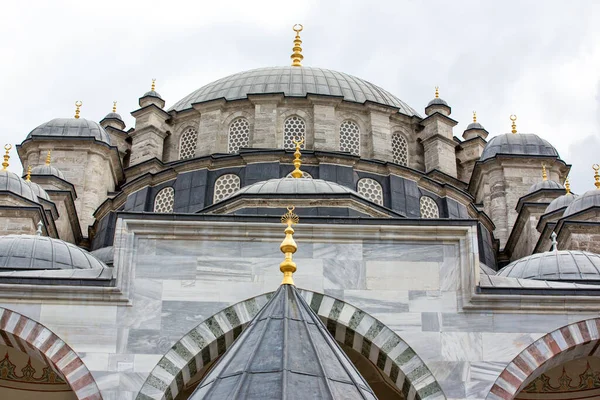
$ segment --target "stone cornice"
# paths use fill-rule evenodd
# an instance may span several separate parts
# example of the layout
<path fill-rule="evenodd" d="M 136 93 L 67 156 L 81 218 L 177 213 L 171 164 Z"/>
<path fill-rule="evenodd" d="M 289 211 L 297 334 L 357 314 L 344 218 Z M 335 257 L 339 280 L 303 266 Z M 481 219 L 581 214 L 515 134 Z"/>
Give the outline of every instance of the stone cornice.
<path fill-rule="evenodd" d="M 131 112 L 131 114 L 135 119 L 140 118 L 140 117 L 151 113 L 159 115 L 165 120 L 169 119 L 171 115 L 161 108 L 160 108 L 154 104 L 150 104 L 148 105 L 140 108 Z"/>
<path fill-rule="evenodd" d="M 459 122 L 441 113 L 436 111 L 420 121 L 420 123 L 424 126 L 431 124 L 431 123 L 439 121 L 447 124 L 453 127 L 457 125 L 458 123 Z"/>

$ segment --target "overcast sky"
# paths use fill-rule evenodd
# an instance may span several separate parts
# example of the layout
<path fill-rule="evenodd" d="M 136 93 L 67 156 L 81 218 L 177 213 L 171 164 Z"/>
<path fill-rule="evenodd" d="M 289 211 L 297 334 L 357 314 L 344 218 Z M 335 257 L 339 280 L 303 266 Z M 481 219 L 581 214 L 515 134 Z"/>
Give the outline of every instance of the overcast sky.
<path fill-rule="evenodd" d="M 157 89 L 169 106 L 192 91 L 221 77 L 244 70 L 272 65 L 289 65 L 293 37 L 292 24 L 303 23 L 304 64 L 347 72 L 383 87 L 422 113 L 425 105 L 433 96 L 435 85 L 440 86 L 441 96 L 452 106 L 452 117 L 460 122 L 453 133 L 460 137 L 474 110 L 492 136 L 510 131 L 509 114 L 518 114 L 518 131 L 535 133 L 553 143 L 565 161 L 573 165 L 571 176 L 574 191 L 580 193 L 593 188 L 592 164 L 600 160 L 600 0 L 579 1 L 404 1 L 306 1 L 290 3 L 283 1 L 198 1 L 188 2 L 110 1 L 4 1 L 0 21 L 1 143 L 20 143 L 34 127 L 52 118 L 73 116 L 75 100 L 83 100 L 82 117 L 99 121 L 111 108 L 113 99 L 118 101 L 118 110 L 130 128 L 134 122 L 129 113 L 137 108 L 137 99 L 149 89 L 152 77 L 157 79 Z M 21 173 L 14 150 L 10 170 Z"/>

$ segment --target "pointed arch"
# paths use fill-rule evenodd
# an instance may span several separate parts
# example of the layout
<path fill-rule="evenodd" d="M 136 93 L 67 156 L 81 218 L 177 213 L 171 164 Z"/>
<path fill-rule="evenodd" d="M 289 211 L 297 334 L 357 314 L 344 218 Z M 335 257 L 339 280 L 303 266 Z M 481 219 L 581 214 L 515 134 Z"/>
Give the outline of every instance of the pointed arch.
<path fill-rule="evenodd" d="M 48 328 L 41 324 L 15 311 L 0 307 L 0 343 L 41 359 L 51 365 L 62 374 L 77 398 L 81 400 L 103 400 L 99 389 L 92 375 L 76 352 Z"/>
<path fill-rule="evenodd" d="M 389 377 L 408 399 L 420 400 L 431 399 L 446 399 L 435 377 L 413 349 L 394 332 L 369 314 L 343 301 L 311 291 L 301 290 L 302 295 L 310 306 L 319 316 L 337 341 L 352 348 L 373 362 L 382 373 Z M 163 357 L 151 372 L 137 396 L 137 400 L 160 399 L 173 399 L 181 392 L 197 372 L 223 354 L 240 334 L 249 322 L 270 299 L 273 293 L 267 293 L 235 304 L 210 317 L 193 329 L 175 344 Z"/>
<path fill-rule="evenodd" d="M 504 400 L 513 399 L 520 390 L 542 373 L 562 364 L 585 355 L 599 355 L 598 345 L 600 341 L 600 318 L 594 318 L 567 325 L 543 336 L 526 348 L 509 363 L 496 380 L 485 399 L 492 400 Z"/>

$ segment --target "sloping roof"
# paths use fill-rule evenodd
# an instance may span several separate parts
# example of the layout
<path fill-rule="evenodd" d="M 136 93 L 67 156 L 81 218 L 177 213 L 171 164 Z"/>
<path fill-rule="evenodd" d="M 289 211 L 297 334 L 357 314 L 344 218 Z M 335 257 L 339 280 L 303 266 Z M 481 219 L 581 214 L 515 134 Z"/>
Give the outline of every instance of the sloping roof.
<path fill-rule="evenodd" d="M 206 399 L 328 399 L 376 399 L 376 396 L 328 332 L 322 322 L 292 285 L 281 285 L 272 298 L 250 323 L 248 327 L 205 377 L 190 398 L 191 400 Z"/>

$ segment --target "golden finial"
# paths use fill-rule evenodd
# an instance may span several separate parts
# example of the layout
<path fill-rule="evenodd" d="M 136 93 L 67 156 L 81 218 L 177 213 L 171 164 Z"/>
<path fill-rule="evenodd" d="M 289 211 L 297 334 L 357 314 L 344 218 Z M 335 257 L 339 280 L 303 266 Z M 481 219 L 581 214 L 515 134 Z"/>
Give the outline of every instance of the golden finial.
<path fill-rule="evenodd" d="M 153 77 L 151 87 L 151 91 L 155 91 L 156 81 L 155 77 L 154 79 Z"/>
<path fill-rule="evenodd" d="M 116 113 L 117 107 L 117 101 L 113 101 L 113 104 L 112 113 Z"/>
<path fill-rule="evenodd" d="M 518 133 L 517 132 L 516 125 L 517 116 L 513 114 L 513 115 L 510 116 L 510 119 L 512 122 L 511 126 L 512 130 L 511 132 L 514 134 Z"/>
<path fill-rule="evenodd" d="M 542 163 L 542 176 L 544 181 L 547 181 L 548 179 L 546 168 L 546 167 L 545 163 Z"/>
<path fill-rule="evenodd" d="M 24 179 L 28 182 L 32 181 L 31 180 L 30 178 L 31 176 L 31 170 L 32 168 L 30 164 L 27 169 L 26 179 Z"/>
<path fill-rule="evenodd" d="M 9 153 L 12 148 L 12 145 L 8 144 L 5 144 L 4 148 L 5 150 L 4 160 L 2 164 L 3 169 L 1 170 L 6 171 L 7 169 L 7 168 L 9 165 L 8 161 L 10 157 Z"/>
<path fill-rule="evenodd" d="M 439 86 L 435 86 L 435 98 L 439 98 Z"/>
<path fill-rule="evenodd" d="M 473 111 L 473 123 L 476 123 L 477 121 L 476 111 Z"/>
<path fill-rule="evenodd" d="M 293 212 L 295 208 L 294 206 L 288 206 L 287 209 L 288 212 L 281 217 L 281 222 L 287 225 L 285 232 L 286 236 L 280 246 L 280 250 L 285 256 L 285 260 L 280 265 L 280 270 L 284 275 L 281 285 L 286 284 L 294 285 L 292 274 L 297 270 L 296 265 L 292 260 L 292 256 L 297 250 L 297 245 L 293 238 L 294 229 L 291 226 L 299 222 L 299 217 Z"/>
<path fill-rule="evenodd" d="M 304 142 L 304 138 L 300 139 L 302 140 L 295 140 L 293 141 L 296 147 L 296 149 L 294 153 L 294 158 L 295 156 L 293 163 L 295 167 L 294 171 L 291 174 L 293 178 L 302 178 L 303 174 L 300 168 L 302 160 L 301 159 L 301 146 Z"/>
<path fill-rule="evenodd" d="M 595 172 L 594 175 L 596 189 L 600 189 L 600 175 L 598 171 L 599 171 L 600 167 L 598 164 L 595 164 L 592 166 Z"/>
<path fill-rule="evenodd" d="M 45 162 L 46 165 L 50 165 L 51 161 L 51 151 L 53 150 L 48 150 L 47 156 Z"/>
<path fill-rule="evenodd" d="M 291 56 L 292 64 L 290 65 L 300 67 L 303 59 L 302 50 L 301 44 L 302 44 L 299 33 L 303 30 L 303 25 L 299 24 L 295 24 L 292 29 L 297 33 L 294 40 L 293 53 Z"/>
<path fill-rule="evenodd" d="M 75 104 L 76 107 L 74 119 L 78 119 L 80 118 L 79 113 L 80 115 L 80 107 L 82 106 L 82 102 L 80 101 L 76 101 Z"/>
<path fill-rule="evenodd" d="M 570 183 L 568 177 L 565 180 L 565 186 L 566 194 L 571 194 L 570 185 Z"/>

